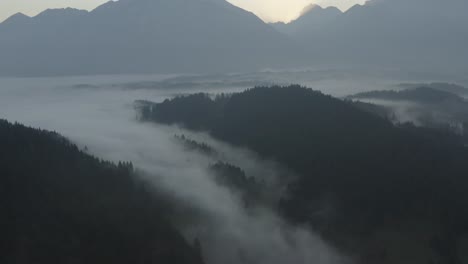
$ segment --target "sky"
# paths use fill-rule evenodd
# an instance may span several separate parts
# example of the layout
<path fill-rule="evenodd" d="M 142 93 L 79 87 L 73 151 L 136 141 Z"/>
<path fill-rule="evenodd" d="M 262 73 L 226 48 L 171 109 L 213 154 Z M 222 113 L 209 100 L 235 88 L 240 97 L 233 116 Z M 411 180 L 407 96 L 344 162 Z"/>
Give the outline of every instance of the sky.
<path fill-rule="evenodd" d="M 367 0 L 228 0 L 229 2 L 254 13 L 267 22 L 275 22 L 279 21 L 288 22 L 296 18 L 305 7 L 311 4 L 317 4 L 324 7 L 331 6 L 335 6 L 344 11 L 356 4 L 364 4 Z"/>
<path fill-rule="evenodd" d="M 308 5 L 313 3 L 325 6 L 335 5 L 343 11 L 356 4 L 363 4 L 366 0 L 227 0 L 231 3 L 256 14 L 265 21 L 269 22 L 284 21 L 286 22 L 296 18 L 303 8 Z M 70 7 L 90 10 L 103 3 L 109 0 L 0 0 L 0 21 L 4 20 L 15 13 L 21 12 L 29 16 L 33 16 L 48 8 L 61 8 Z"/>

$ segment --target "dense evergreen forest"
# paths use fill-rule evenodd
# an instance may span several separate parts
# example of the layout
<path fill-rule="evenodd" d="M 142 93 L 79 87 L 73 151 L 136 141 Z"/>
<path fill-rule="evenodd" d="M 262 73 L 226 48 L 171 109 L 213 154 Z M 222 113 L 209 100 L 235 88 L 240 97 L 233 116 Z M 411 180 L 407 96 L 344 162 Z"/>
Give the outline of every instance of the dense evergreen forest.
<path fill-rule="evenodd" d="M 265 184 L 252 177 L 247 176 L 244 171 L 240 168 L 231 164 L 224 162 L 219 161 L 209 167 L 214 172 L 215 176 L 215 182 L 220 185 L 229 188 L 234 192 L 239 194 L 242 199 L 243 204 L 247 209 L 262 201 L 262 196 L 265 195 Z"/>
<path fill-rule="evenodd" d="M 72 264 L 115 263 L 136 264 L 140 263 L 183 264 L 202 264 L 201 253 L 187 243 L 181 235 L 165 220 L 164 205 L 150 193 L 145 185 L 134 177 L 135 172 L 131 163 L 123 163 L 115 164 L 97 159 L 87 154 L 58 134 L 0 121 L 0 253 L 0 263 Z"/>
<path fill-rule="evenodd" d="M 211 146 L 206 143 L 194 140 L 182 134 L 174 136 L 178 143 L 182 144 L 186 151 L 194 151 L 200 154 L 214 158 L 214 159 L 218 161 L 208 166 L 208 171 L 213 172 L 213 180 L 219 185 L 227 188 L 234 193 L 238 195 L 246 208 L 253 207 L 260 204 L 264 201 L 266 201 L 267 191 L 266 185 L 263 181 L 256 179 L 252 176 L 247 175 L 243 169 L 230 163 L 223 158 L 221 153 Z"/>
<path fill-rule="evenodd" d="M 190 151 L 196 151 L 202 154 L 209 156 L 216 156 L 220 154 L 212 147 L 207 144 L 202 142 L 198 142 L 194 140 L 189 138 L 182 134 L 183 135 L 174 135 L 174 138 L 180 143 L 184 146 L 185 150 Z"/>
<path fill-rule="evenodd" d="M 299 179 L 289 186 L 289 193 L 277 207 L 292 222 L 312 225 L 327 239 L 343 249 L 358 253 L 363 263 L 454 263 L 459 263 L 461 248 L 468 229 L 468 177 L 468 150 L 457 135 L 448 132 L 416 127 L 410 124 L 396 125 L 349 102 L 340 100 L 300 86 L 285 87 L 258 87 L 241 93 L 211 97 L 205 94 L 182 96 L 156 104 L 148 102 L 141 106 L 141 120 L 170 124 L 180 124 L 189 129 L 206 131 L 215 137 L 235 145 L 247 147 L 265 157 L 278 161 L 300 175 Z M 408 251 L 416 255 L 425 250 L 432 252 L 399 262 L 398 257 Z"/>

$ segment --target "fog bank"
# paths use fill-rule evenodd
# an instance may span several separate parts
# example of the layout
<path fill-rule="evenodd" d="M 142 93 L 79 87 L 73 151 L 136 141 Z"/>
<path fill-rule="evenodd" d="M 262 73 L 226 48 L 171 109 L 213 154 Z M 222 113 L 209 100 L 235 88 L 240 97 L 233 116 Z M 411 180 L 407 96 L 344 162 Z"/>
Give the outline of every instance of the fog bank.
<path fill-rule="evenodd" d="M 188 152 L 172 138 L 174 134 L 185 133 L 209 143 L 221 151 L 224 159 L 244 169 L 248 175 L 268 179 L 271 184 L 282 174 L 290 173 L 278 165 L 261 159 L 249 151 L 240 149 L 218 142 L 204 134 L 192 134 L 179 128 L 140 123 L 136 120 L 136 114 L 132 106 L 135 100 L 144 99 L 158 102 L 174 95 L 174 91 L 159 89 L 129 89 L 122 85 L 114 85 L 137 81 L 122 77 L 117 77 L 111 80 L 96 77 L 76 78 L 0 79 L 0 117 L 13 122 L 17 121 L 26 125 L 59 132 L 92 154 L 104 159 L 115 161 L 131 161 L 156 188 L 172 194 L 174 199 L 184 201 L 203 212 L 204 221 L 198 221 L 193 225 L 179 226 L 189 239 L 198 238 L 201 242 L 203 254 L 208 264 L 229 264 L 254 263 L 263 264 L 304 263 L 332 264 L 347 262 L 344 258 L 307 228 L 290 226 L 273 211 L 266 206 L 253 212 L 247 211 L 235 194 L 215 183 L 207 167 L 217 160 L 194 152 Z M 163 80 L 164 76 L 151 76 L 152 81 Z"/>

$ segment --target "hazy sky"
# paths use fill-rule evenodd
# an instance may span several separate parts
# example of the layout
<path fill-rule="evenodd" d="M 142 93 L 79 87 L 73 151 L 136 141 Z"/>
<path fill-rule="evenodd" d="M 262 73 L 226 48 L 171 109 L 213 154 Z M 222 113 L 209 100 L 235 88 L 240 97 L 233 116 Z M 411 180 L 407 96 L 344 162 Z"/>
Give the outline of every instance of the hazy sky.
<path fill-rule="evenodd" d="M 356 4 L 364 4 L 367 0 L 227 0 L 230 2 L 238 6 L 255 13 L 260 17 L 268 22 L 283 21 L 288 21 L 296 18 L 303 9 L 308 5 L 313 3 L 318 4 L 324 7 L 332 5 L 336 6 L 342 10 L 345 10 Z"/>
<path fill-rule="evenodd" d="M 365 0 L 227 0 L 230 2 L 247 10 L 254 12 L 263 19 L 267 21 L 279 21 L 277 20 L 287 21 L 295 18 L 306 5 L 313 3 L 319 4 L 325 6 L 334 5 L 344 10 L 357 3 L 361 4 L 365 2 Z M 35 15 L 47 8 L 56 8 L 71 7 L 83 9 L 92 9 L 109 0 L 0 0 L 0 21 L 2 21 L 13 14 L 21 12 L 31 16 Z"/>

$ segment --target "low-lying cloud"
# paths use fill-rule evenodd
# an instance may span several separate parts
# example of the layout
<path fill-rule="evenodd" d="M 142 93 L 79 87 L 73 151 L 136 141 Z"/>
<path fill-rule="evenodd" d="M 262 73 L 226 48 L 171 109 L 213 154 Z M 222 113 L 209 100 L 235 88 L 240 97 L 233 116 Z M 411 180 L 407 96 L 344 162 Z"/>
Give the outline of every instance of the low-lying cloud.
<path fill-rule="evenodd" d="M 176 128 L 138 122 L 133 107 L 133 101 L 140 99 L 160 101 L 168 97 L 168 92 L 143 89 L 132 90 L 114 86 L 105 86 L 106 81 L 97 77 L 81 78 L 0 79 L 0 118 L 4 118 L 12 122 L 18 121 L 27 125 L 59 132 L 90 152 L 104 159 L 115 161 L 130 161 L 140 170 L 144 171 L 145 179 L 154 184 L 155 188 L 172 194 L 174 199 L 187 202 L 195 208 L 199 208 L 205 218 L 192 224 L 179 226 L 188 239 L 198 238 L 201 243 L 205 260 L 209 264 L 237 264 L 250 263 L 263 264 L 306 263 L 329 264 L 342 263 L 347 261 L 308 228 L 291 226 L 266 205 L 252 212 L 245 209 L 236 195 L 213 181 L 208 166 L 217 160 L 194 152 L 188 152 L 172 138 L 175 133 L 186 133 L 211 144 L 222 152 L 225 159 L 243 168 L 250 176 L 265 177 L 274 183 L 276 178 L 288 172 L 275 163 L 263 160 L 246 150 L 239 149 L 216 141 L 205 134 L 194 134 Z M 90 83 L 92 88 L 78 90 L 76 84 Z"/>

